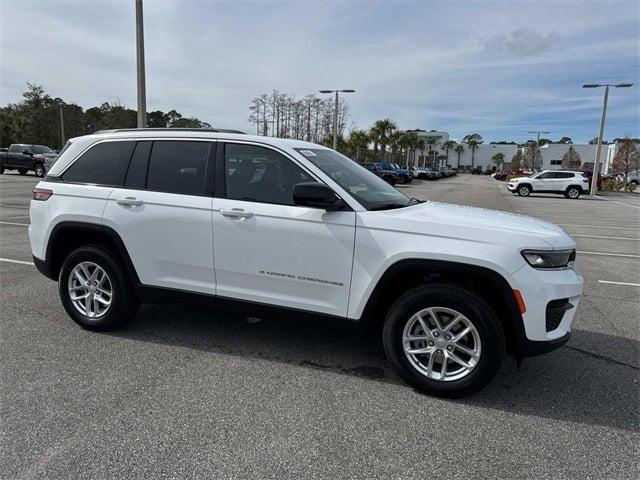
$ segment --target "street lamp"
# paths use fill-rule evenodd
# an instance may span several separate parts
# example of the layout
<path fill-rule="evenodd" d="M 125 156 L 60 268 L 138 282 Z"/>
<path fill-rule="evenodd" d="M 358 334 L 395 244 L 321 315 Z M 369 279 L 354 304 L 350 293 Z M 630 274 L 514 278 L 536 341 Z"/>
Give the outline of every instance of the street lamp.
<path fill-rule="evenodd" d="M 351 89 L 341 89 L 337 90 L 319 90 L 319 93 L 335 93 L 335 105 L 333 123 L 333 149 L 337 151 L 337 135 L 338 115 L 339 93 L 355 93 L 355 90 Z"/>
<path fill-rule="evenodd" d="M 137 128 L 144 128 L 147 126 L 146 115 L 146 97 L 145 74 L 144 40 L 143 19 L 143 9 L 142 0 L 136 0 L 135 4 L 136 8 L 136 47 L 137 69 Z"/>
<path fill-rule="evenodd" d="M 597 182 L 599 171 L 600 152 L 603 138 L 609 90 L 610 87 L 619 88 L 627 88 L 633 86 L 633 83 L 619 83 L 617 84 L 584 84 L 581 88 L 596 88 L 605 87 L 603 106 L 600 124 L 600 127 L 594 164 L 590 190 L 590 195 L 593 199 L 597 192 Z"/>

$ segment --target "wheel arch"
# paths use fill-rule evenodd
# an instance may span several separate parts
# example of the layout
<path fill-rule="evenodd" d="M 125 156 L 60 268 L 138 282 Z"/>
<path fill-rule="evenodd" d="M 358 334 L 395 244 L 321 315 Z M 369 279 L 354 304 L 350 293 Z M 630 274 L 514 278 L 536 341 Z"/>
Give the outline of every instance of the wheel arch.
<path fill-rule="evenodd" d="M 112 249 L 122 261 L 132 282 L 136 284 L 140 283 L 139 278 L 124 243 L 118 233 L 110 227 L 99 224 L 84 222 L 64 221 L 56 225 L 52 230 L 47 243 L 45 262 L 48 270 L 47 276 L 52 279 L 57 280 L 60 269 L 64 260 L 69 253 L 82 245 L 97 244 L 104 245 Z"/>
<path fill-rule="evenodd" d="M 445 260 L 413 259 L 404 259 L 393 264 L 382 275 L 369 297 L 359 320 L 365 329 L 376 334 L 381 330 L 384 320 L 389 309 L 398 297 L 410 288 L 430 283 L 445 283 L 465 288 L 477 294 L 494 309 L 502 326 L 507 344 L 507 352 L 514 353 L 518 348 L 519 342 L 524 336 L 523 320 L 511 286 L 501 273 L 486 267 Z"/>

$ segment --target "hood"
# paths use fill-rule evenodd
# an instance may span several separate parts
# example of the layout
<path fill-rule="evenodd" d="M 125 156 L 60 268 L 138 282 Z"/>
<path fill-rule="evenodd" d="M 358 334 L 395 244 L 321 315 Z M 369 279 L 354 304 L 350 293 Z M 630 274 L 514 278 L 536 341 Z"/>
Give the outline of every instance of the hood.
<path fill-rule="evenodd" d="M 529 248 L 562 249 L 575 248 L 575 242 L 561 227 L 546 221 L 523 215 L 495 210 L 441 203 L 431 201 L 408 207 L 376 213 L 384 213 L 384 219 L 379 226 L 420 234 L 448 237 L 501 245 L 509 245 L 518 248 Z"/>
<path fill-rule="evenodd" d="M 510 182 L 526 180 L 530 180 L 531 178 L 532 177 L 522 176 L 520 177 L 516 177 L 512 178 L 509 180 Z"/>
<path fill-rule="evenodd" d="M 51 152 L 53 153 L 45 153 L 33 154 L 34 158 L 53 159 L 57 158 L 58 154 Z"/>

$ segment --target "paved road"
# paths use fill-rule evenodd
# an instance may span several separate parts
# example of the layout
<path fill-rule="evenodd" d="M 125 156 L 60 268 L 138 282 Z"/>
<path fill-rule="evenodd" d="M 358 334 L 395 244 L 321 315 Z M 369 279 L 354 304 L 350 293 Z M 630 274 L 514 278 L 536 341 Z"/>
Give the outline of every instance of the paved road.
<path fill-rule="evenodd" d="M 507 359 L 495 383 L 474 397 L 456 401 L 440 400 L 418 394 L 398 380 L 387 363 L 378 342 L 339 331 L 272 321 L 253 324 L 206 309 L 177 306 L 146 306 L 124 331 L 100 335 L 79 329 L 67 317 L 57 298 L 56 284 L 39 275 L 31 265 L 0 261 L 0 478 L 424 478 L 637 478 L 639 445 L 638 378 L 638 287 L 598 283 L 599 279 L 639 284 L 639 258 L 580 254 L 577 266 L 586 276 L 586 293 L 570 344 L 550 355 L 526 360 L 520 371 Z M 600 225 L 602 236 L 629 237 L 623 240 L 577 237 L 580 250 L 638 255 L 638 208 L 604 201 L 569 201 L 560 197 L 518 198 L 503 193 L 503 186 L 485 177 L 461 176 L 407 187 L 417 197 L 523 212 L 574 225 Z M 0 184 L 0 259 L 30 260 L 27 236 L 28 198 L 35 179 L 4 174 Z M 564 227 L 572 233 L 592 232 L 592 227 Z"/>

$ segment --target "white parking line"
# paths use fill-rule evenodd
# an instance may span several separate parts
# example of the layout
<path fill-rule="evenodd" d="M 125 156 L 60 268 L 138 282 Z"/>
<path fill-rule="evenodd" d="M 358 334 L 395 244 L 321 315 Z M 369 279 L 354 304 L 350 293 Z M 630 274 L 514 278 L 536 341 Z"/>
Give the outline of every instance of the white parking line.
<path fill-rule="evenodd" d="M 19 264 L 34 266 L 34 263 L 26 261 L 11 259 L 4 258 L 0 258 L 0 262 L 12 263 Z"/>
<path fill-rule="evenodd" d="M 620 227 L 616 226 L 598 225 L 593 225 L 571 224 L 565 224 L 559 223 L 558 225 L 562 226 L 579 227 L 592 228 L 613 229 L 635 230 L 640 230 L 640 227 Z"/>
<path fill-rule="evenodd" d="M 605 252 L 598 252 L 582 251 L 578 251 L 575 253 L 582 254 L 591 255 L 610 256 L 621 257 L 636 258 L 640 258 L 640 255 L 626 254 L 613 253 Z"/>
<path fill-rule="evenodd" d="M 575 234 L 571 234 L 572 238 L 573 237 L 592 238 L 601 239 L 624 240 L 638 242 L 640 242 L 640 238 L 624 237 L 603 236 L 591 235 Z"/>
<path fill-rule="evenodd" d="M 615 203 L 627 206 L 633 208 L 640 209 L 640 206 L 637 206 L 633 205 L 623 202 L 615 200 L 611 200 L 600 196 L 595 196 L 598 198 L 606 201 Z"/>
<path fill-rule="evenodd" d="M 25 209 L 30 209 L 30 207 L 26 206 L 13 205 L 5 204 L 0 204 L 0 207 L 5 208 Z"/>
<path fill-rule="evenodd" d="M 28 224 L 27 224 L 11 222 L 0 221 L 0 224 L 16 226 L 22 226 L 27 227 L 30 225 Z"/>
<path fill-rule="evenodd" d="M 620 285 L 633 286 L 640 287 L 640 284 L 636 283 L 624 282 L 611 281 L 603 280 L 598 280 L 599 283 L 606 284 L 611 284 Z"/>

